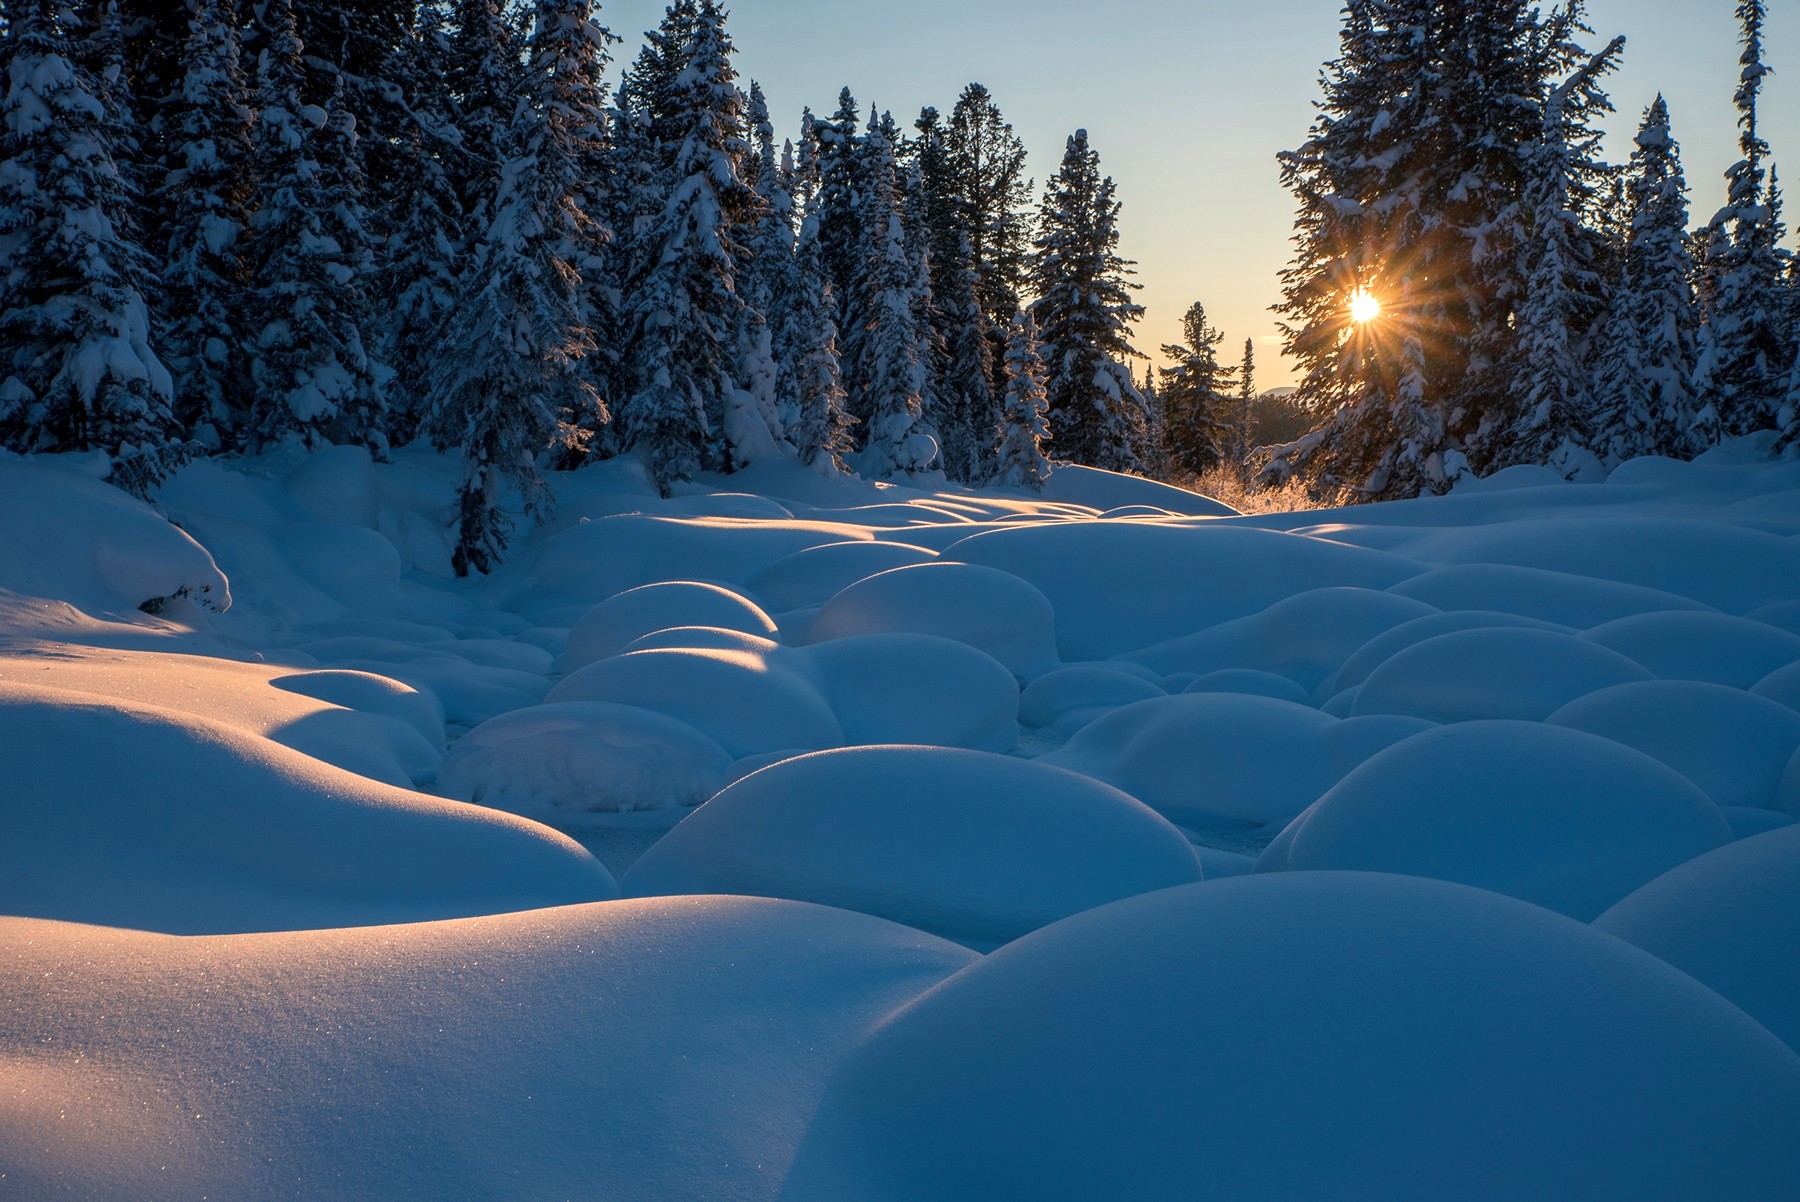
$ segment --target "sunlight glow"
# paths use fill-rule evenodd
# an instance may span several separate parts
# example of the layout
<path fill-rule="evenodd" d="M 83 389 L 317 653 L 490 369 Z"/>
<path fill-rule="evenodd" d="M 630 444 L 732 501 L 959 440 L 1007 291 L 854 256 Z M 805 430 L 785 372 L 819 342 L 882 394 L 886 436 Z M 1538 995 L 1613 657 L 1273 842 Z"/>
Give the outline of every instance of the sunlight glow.
<path fill-rule="evenodd" d="M 1352 319 L 1359 324 L 1365 324 L 1379 318 L 1381 311 L 1380 301 L 1372 294 L 1366 290 L 1358 290 L 1351 298 L 1350 308 Z"/>

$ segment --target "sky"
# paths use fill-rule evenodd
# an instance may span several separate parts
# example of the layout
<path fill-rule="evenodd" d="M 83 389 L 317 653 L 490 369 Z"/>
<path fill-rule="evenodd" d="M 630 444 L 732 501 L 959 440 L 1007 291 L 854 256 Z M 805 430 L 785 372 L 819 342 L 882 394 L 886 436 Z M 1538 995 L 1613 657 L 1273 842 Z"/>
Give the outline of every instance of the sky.
<path fill-rule="evenodd" d="M 1264 388 L 1293 383 L 1271 307 L 1280 297 L 1279 273 L 1288 261 L 1295 204 L 1279 182 L 1276 153 L 1303 143 L 1313 118 L 1320 66 L 1336 53 L 1342 0 L 1128 0 L 1115 4 L 1042 0 L 924 0 L 882 5 L 827 0 L 736 0 L 729 6 L 740 74 L 763 84 L 780 136 L 797 136 L 802 105 L 828 116 L 846 84 L 867 112 L 872 102 L 908 127 L 924 104 L 948 112 L 965 83 L 982 81 L 1025 142 L 1038 191 L 1059 165 L 1068 134 L 1085 127 L 1123 201 L 1121 251 L 1138 263 L 1139 300 L 1148 310 L 1134 341 L 1147 354 L 1179 338 L 1180 318 L 1192 302 L 1201 301 L 1235 359 L 1246 337 L 1257 342 L 1258 384 Z M 1668 97 L 1699 221 L 1724 203 L 1723 172 L 1737 157 L 1733 93 L 1738 79 L 1735 0 L 1588 0 L 1594 50 L 1618 33 L 1628 36 L 1623 68 L 1608 83 L 1618 113 L 1606 124 L 1608 157 L 1623 162 L 1643 110 L 1661 90 Z M 1771 0 L 1764 59 L 1776 70 L 1765 91 L 1760 117 L 1777 163 L 1787 162 L 1800 199 L 1800 0 Z M 662 15 L 664 0 L 601 0 L 600 21 L 626 40 L 616 50 L 622 66 Z"/>

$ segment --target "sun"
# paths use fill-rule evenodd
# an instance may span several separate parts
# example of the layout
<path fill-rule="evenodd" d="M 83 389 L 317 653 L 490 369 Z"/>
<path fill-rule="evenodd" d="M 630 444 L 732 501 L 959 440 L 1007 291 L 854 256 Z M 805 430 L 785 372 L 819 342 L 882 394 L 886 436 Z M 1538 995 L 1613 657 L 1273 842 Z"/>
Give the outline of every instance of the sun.
<path fill-rule="evenodd" d="M 1379 300 L 1371 293 L 1365 289 L 1360 289 L 1351 297 L 1350 310 L 1352 319 L 1359 324 L 1366 324 L 1380 317 L 1382 307 Z"/>

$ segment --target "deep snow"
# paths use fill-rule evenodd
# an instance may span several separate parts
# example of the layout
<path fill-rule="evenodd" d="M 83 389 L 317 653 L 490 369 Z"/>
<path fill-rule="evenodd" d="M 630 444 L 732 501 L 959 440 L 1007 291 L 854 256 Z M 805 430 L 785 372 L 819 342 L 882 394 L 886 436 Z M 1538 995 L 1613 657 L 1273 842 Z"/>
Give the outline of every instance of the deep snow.
<path fill-rule="evenodd" d="M 1178 489 L 1079 468 L 1059 468 L 1042 495 L 836 480 L 774 461 L 661 498 L 631 460 L 557 477 L 560 507 L 490 579 L 459 583 L 448 570 L 453 463 L 410 449 L 384 465 L 353 449 L 190 464 L 150 510 L 97 481 L 90 460 L 0 458 L 0 1187 L 106 1196 L 755 1198 L 1596 1197 L 1790 1199 L 1800 1170 L 1786 1118 L 1800 1101 L 1795 817 L 1800 816 L 1800 462 L 1763 463 L 1749 442 L 1689 464 L 1633 462 L 1599 485 L 1477 480 L 1443 499 L 1250 518 Z"/>

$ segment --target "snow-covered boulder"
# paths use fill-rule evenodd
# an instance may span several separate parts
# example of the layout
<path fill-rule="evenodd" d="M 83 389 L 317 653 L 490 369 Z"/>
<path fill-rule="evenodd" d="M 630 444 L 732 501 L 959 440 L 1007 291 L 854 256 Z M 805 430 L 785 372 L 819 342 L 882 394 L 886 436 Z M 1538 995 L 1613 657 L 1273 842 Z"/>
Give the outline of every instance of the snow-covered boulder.
<path fill-rule="evenodd" d="M 1069 522 L 1009 528 L 978 534 L 948 547 L 943 558 L 991 567 L 1021 577 L 1039 589 L 1055 608 L 1060 655 L 1067 661 L 1103 659 L 1149 647 L 1263 610 L 1297 592 L 1336 586 L 1384 589 L 1421 571 L 1420 565 L 1399 557 L 1323 540 L 1243 527 L 1196 523 L 1176 524 Z M 1118 599 L 1130 598 L 1130 608 L 1122 616 Z"/>
<path fill-rule="evenodd" d="M 379 784 L 228 726 L 158 708 L 0 683 L 0 778 L 6 782 L 6 805 L 0 809 L 0 912 L 180 933 L 221 933 L 378 924 L 475 915 L 616 897 L 607 870 L 571 840 L 523 819 Z"/>
<path fill-rule="evenodd" d="M 1007 946 L 953 977 L 879 1028 L 834 1076 L 795 1160 L 783 1202 L 1141 1198 L 1356 1199 L 1414 1202 L 1613 1198 L 1663 1202 L 1719 1197 L 1777 1202 L 1800 1180 L 1800 1148 L 1790 1121 L 1800 1102 L 1800 1058 L 1734 1006 L 1683 974 L 1608 935 L 1526 903 L 1439 881 L 1332 872 L 1239 877 L 1133 898 L 1071 918 Z"/>
<path fill-rule="evenodd" d="M 699 806 L 723 786 L 735 762 L 715 741 L 685 722 L 662 713 L 627 705 L 590 702 L 566 702 L 532 707 L 497 717 L 466 734 L 445 759 L 437 778 L 437 791 L 445 796 L 549 821 L 569 812 L 614 812 Z"/>
<path fill-rule="evenodd" d="M 1066 738 L 1082 727 L 1117 708 L 1137 702 L 1166 696 L 1162 688 L 1136 674 L 1102 665 L 1078 665 L 1059 669 L 1038 678 L 1025 688 L 1019 699 L 1020 722 L 1027 727 L 1050 730 L 1058 736 Z"/>
<path fill-rule="evenodd" d="M 1800 1051 L 1800 848 L 1800 826 L 1791 826 L 1745 839 L 1681 865 L 1632 893 L 1598 918 L 1594 925 L 1635 945 L 1689 974 L 1750 1014 L 1796 1050 Z"/>
<path fill-rule="evenodd" d="M 1376 668 L 1401 651 L 1438 636 L 1467 630 L 1501 628 L 1531 629 L 1570 633 L 1570 628 L 1532 618 L 1494 611 L 1459 610 L 1448 612 L 1434 612 L 1402 623 L 1375 636 L 1344 659 L 1336 672 L 1320 684 L 1317 692 L 1327 698 L 1360 686 Z"/>
<path fill-rule="evenodd" d="M 634 865 L 622 884 L 629 896 L 720 893 L 783 897 L 860 910 L 985 950 L 1074 913 L 1131 895 L 1201 880 L 1201 867 L 1186 839 L 1151 809 L 1109 787 L 1070 772 L 1004 756 L 926 747 L 863 747 L 784 760 L 733 784 L 677 826 Z"/>
<path fill-rule="evenodd" d="M 1551 723 L 1598 735 L 1636 749 L 1672 767 L 1696 783 L 1719 806 L 1777 807 L 1781 780 L 1800 743 L 1800 714 L 1768 699 L 1720 685 L 1683 681 L 1654 681 L 1606 689 L 1566 705 L 1548 719 Z"/>
<path fill-rule="evenodd" d="M 1342 869 L 1434 877 L 1507 894 L 1586 921 L 1663 872 L 1724 845 L 1734 837 L 1723 813 L 1687 778 L 1647 756 L 1598 737 L 1534 722 L 1468 722 L 1419 734 L 1381 752 L 1347 774 L 1286 831 L 1285 867 L 1294 871 Z"/>
<path fill-rule="evenodd" d="M 1121 708 L 1081 729 L 1065 746 L 1040 761 L 1076 771 L 1120 788 L 1181 825 L 1203 827 L 1226 823 L 1261 825 L 1295 816 L 1370 754 L 1431 726 L 1430 722 L 1402 717 L 1342 722 L 1307 706 L 1265 697 L 1211 693 L 1152 699 Z"/>
<path fill-rule="evenodd" d="M 233 600 L 225 577 L 206 549 L 139 500 L 53 456 L 36 459 L 0 458 L 0 590 L 65 602 L 93 615 L 127 615 L 185 598 L 205 610 L 225 612 Z"/>
<path fill-rule="evenodd" d="M 934 552 L 902 543 L 865 541 L 830 543 L 804 550 L 775 561 L 752 575 L 746 583 L 746 589 L 773 612 L 784 612 L 820 606 L 839 592 L 862 579 L 897 568 L 932 562 L 938 557 Z"/>
<path fill-rule="evenodd" d="M 1495 719 L 1542 720 L 1567 703 L 1605 688 L 1653 679 L 1652 674 L 1629 657 L 1574 636 L 1550 631 L 1512 628 L 1484 628 L 1439 635 L 1401 650 L 1376 667 L 1360 686 L 1352 712 L 1356 716 L 1403 714 L 1442 723 Z"/>
<path fill-rule="evenodd" d="M 0 1065 L 10 1096 L 0 1115 L 8 1188 L 25 1199 L 71 1194 L 149 1202 L 181 1199 L 302 1197 L 330 1202 L 402 1198 L 604 1198 L 611 1202 L 660 1202 L 681 1196 L 772 1202 L 830 1071 L 873 1025 L 974 958 L 966 950 L 864 915 L 783 901 L 713 897 L 632 901 L 371 929 L 186 939 L 17 919 L 0 919 Z"/>
<path fill-rule="evenodd" d="M 1008 573 L 965 563 L 935 562 L 890 570 L 858 581 L 826 601 L 809 625 L 805 642 L 814 644 L 857 635 L 900 633 L 933 635 L 968 644 L 994 657 L 1018 677 L 1029 681 L 1058 666 L 1054 613 L 1048 600 L 1034 586 Z"/>
<path fill-rule="evenodd" d="M 1312 699 L 1306 690 L 1289 678 L 1269 672 L 1242 668 L 1220 670 L 1208 673 L 1188 683 L 1183 689 L 1183 693 L 1220 693 L 1250 695 L 1274 698 L 1305 706 L 1312 707 Z"/>
<path fill-rule="evenodd" d="M 957 641 L 923 634 L 875 634 L 842 638 L 796 650 L 797 657 L 834 711 L 847 744 L 918 744 L 997 752 L 1010 751 L 1018 739 L 1019 686 L 1010 671 L 990 655 Z"/>
<path fill-rule="evenodd" d="M 1568 572 L 1509 565 L 1479 563 L 1441 568 L 1398 584 L 1391 591 L 1447 611 L 1497 611 L 1537 619 L 1573 629 L 1586 629 L 1624 617 L 1653 612 L 1707 609 L 1700 602 L 1675 593 Z"/>
<path fill-rule="evenodd" d="M 640 637 L 673 627 L 718 627 L 774 639 L 779 636 L 774 621 L 750 600 L 717 585 L 687 581 L 668 581 L 628 590 L 607 599 L 587 612 L 571 629 L 563 653 L 562 670 L 569 675 L 589 665 L 619 654 Z"/>
<path fill-rule="evenodd" d="M 1623 619 L 1592 629 L 1583 636 L 1594 643 L 1630 657 L 1660 679 L 1703 681 L 1747 690 L 1780 668 L 1800 662 L 1800 637 L 1756 621 L 1721 614 L 1668 612 Z"/>

